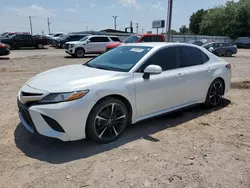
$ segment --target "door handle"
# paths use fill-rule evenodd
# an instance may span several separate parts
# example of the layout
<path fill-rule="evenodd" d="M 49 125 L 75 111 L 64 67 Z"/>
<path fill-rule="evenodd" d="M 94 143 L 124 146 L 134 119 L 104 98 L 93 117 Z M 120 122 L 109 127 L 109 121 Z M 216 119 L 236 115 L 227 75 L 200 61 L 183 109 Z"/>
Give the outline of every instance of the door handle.
<path fill-rule="evenodd" d="M 211 72 L 211 68 L 208 68 L 207 71 L 210 72 Z"/>
<path fill-rule="evenodd" d="M 182 73 L 179 73 L 178 72 L 177 77 L 181 77 L 185 74 Z"/>

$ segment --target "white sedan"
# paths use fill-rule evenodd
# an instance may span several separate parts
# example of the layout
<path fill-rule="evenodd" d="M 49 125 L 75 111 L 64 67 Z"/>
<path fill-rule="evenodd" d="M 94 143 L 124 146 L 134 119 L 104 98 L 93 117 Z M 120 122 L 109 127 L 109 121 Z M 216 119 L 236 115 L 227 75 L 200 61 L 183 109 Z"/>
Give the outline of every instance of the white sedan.
<path fill-rule="evenodd" d="M 61 67 L 44 72 L 30 79 L 21 89 L 18 94 L 18 98 L 19 116 L 22 124 L 32 133 L 38 133 L 45 136 L 56 138 L 65 141 L 72 141 L 86 138 L 87 137 L 102 143 L 107 143 L 115 140 L 122 134 L 129 123 L 133 124 L 139 121 L 192 105 L 203 103 L 209 107 L 218 106 L 222 100 L 222 96 L 230 89 L 231 68 L 230 64 L 212 54 L 204 48 L 189 44 L 173 43 L 141 43 L 125 45 L 116 48 L 93 59 L 85 64 L 80 64 Z"/>

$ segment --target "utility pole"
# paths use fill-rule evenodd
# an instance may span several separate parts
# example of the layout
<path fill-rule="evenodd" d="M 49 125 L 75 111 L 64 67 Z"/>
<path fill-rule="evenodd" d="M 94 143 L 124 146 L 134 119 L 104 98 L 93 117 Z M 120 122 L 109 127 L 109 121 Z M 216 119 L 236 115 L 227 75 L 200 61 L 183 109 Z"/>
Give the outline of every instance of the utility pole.
<path fill-rule="evenodd" d="M 31 35 L 33 35 L 32 24 L 32 20 L 30 15 L 29 17 L 30 25 Z"/>
<path fill-rule="evenodd" d="M 51 32 L 50 27 L 51 23 L 49 17 L 47 19 L 48 29 L 49 35 Z"/>
<path fill-rule="evenodd" d="M 139 31 L 139 23 L 136 23 L 136 29 L 137 29 L 136 33 L 140 32 Z"/>
<path fill-rule="evenodd" d="M 167 42 L 170 42 L 170 33 L 171 29 L 172 15 L 173 1 L 174 0 L 167 0 L 169 1 L 168 8 L 168 12 L 167 23 L 166 32 L 167 38 Z"/>
<path fill-rule="evenodd" d="M 114 20 L 114 25 L 115 31 L 117 26 L 116 22 L 117 16 L 113 16 Z"/>
<path fill-rule="evenodd" d="M 144 29 L 142 29 L 142 34 L 144 34 Z"/>
<path fill-rule="evenodd" d="M 86 31 L 88 31 L 88 26 L 86 26 Z"/>
<path fill-rule="evenodd" d="M 133 24 L 131 20 L 130 23 L 130 32 L 133 33 Z"/>

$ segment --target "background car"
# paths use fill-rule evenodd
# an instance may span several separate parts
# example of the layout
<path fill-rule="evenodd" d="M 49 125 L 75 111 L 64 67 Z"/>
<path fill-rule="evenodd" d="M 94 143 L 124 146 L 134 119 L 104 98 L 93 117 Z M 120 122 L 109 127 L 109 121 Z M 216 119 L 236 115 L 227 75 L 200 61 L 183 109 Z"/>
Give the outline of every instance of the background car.
<path fill-rule="evenodd" d="M 0 39 L 1 43 L 4 43 L 10 49 L 18 49 L 24 47 L 35 47 L 39 49 L 41 49 L 46 45 L 48 44 L 47 38 L 46 38 L 42 36 L 33 36 L 29 34 L 20 33 L 16 33 L 10 37 L 6 38 L 2 38 Z"/>
<path fill-rule="evenodd" d="M 227 43 L 207 43 L 209 44 L 205 44 L 202 46 L 216 55 L 219 56 L 223 56 L 230 57 L 234 54 L 237 54 L 237 47 L 238 46 Z"/>
<path fill-rule="evenodd" d="M 132 35 L 127 38 L 122 42 L 118 41 L 116 41 L 113 43 L 108 44 L 106 47 L 106 51 L 108 51 L 121 45 L 130 43 L 134 43 L 149 42 L 166 42 L 166 39 L 164 35 L 160 34 L 134 34 L 136 35 Z"/>
<path fill-rule="evenodd" d="M 27 81 L 18 94 L 19 117 L 23 125 L 31 132 L 37 132 L 42 135 L 60 139 L 64 141 L 70 141 L 82 139 L 88 137 L 100 143 L 107 143 L 115 140 L 122 134 L 129 123 L 133 124 L 139 121 L 192 105 L 204 103 L 208 107 L 214 107 L 221 103 L 223 95 L 228 92 L 230 86 L 231 70 L 230 64 L 210 53 L 206 49 L 194 45 L 177 43 L 140 43 L 120 46 L 97 57 L 84 64 L 79 64 L 66 66 L 50 70 L 40 74 Z"/>
<path fill-rule="evenodd" d="M 3 44 L 0 43 L 0 56 L 3 56 L 11 54 L 10 53 L 10 52 L 7 46 Z"/>
<path fill-rule="evenodd" d="M 54 46 L 58 47 L 59 48 L 64 48 L 64 50 L 66 46 L 65 43 L 68 42 L 74 41 L 78 41 L 87 36 L 90 36 L 87 34 L 66 34 L 68 35 L 64 35 L 58 38 L 52 42 Z"/>
<path fill-rule="evenodd" d="M 78 41 L 68 42 L 67 41 L 65 49 L 66 48 L 65 52 L 70 55 L 76 57 L 81 58 L 85 56 L 85 54 L 100 54 L 105 52 L 106 50 L 106 45 L 110 43 L 112 43 L 119 40 L 119 37 L 115 36 L 103 35 L 89 35 L 91 36 L 87 36 Z"/>

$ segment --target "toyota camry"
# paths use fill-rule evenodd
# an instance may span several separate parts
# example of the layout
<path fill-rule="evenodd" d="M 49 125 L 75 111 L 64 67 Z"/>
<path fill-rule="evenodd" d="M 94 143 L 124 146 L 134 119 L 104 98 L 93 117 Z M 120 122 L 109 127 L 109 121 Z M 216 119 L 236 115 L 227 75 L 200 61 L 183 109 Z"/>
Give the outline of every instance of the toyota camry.
<path fill-rule="evenodd" d="M 231 67 L 228 63 L 201 47 L 190 44 L 172 43 L 141 43 L 139 44 L 131 44 L 120 46 L 97 57 L 84 64 L 70 65 L 57 68 L 41 73 L 27 81 L 18 93 L 18 97 L 19 117 L 22 124 L 28 131 L 50 137 L 56 138 L 65 141 L 72 141 L 86 138 L 87 137 L 101 143 L 107 143 L 116 140 L 124 131 L 128 124 L 134 124 L 139 121 L 163 114 L 192 105 L 204 103 L 208 107 L 213 107 L 219 105 L 222 100 L 223 95 L 230 89 Z"/>

